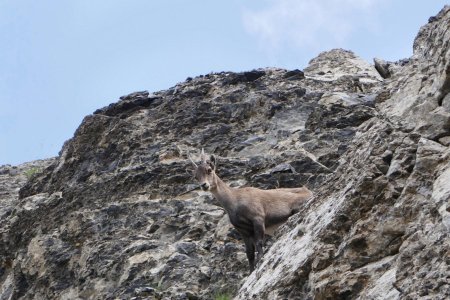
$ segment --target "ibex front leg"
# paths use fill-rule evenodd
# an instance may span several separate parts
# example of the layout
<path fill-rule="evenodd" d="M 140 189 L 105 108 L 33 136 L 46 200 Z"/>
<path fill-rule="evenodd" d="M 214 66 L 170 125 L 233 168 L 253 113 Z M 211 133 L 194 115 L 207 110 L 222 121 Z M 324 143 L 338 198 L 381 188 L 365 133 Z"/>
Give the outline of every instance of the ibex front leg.
<path fill-rule="evenodd" d="M 256 253 L 256 259 L 255 264 L 258 265 L 261 261 L 261 259 L 263 255 L 263 248 L 265 232 L 265 227 L 264 220 L 262 220 L 258 219 L 253 222 L 254 228 L 254 242 Z"/>
<path fill-rule="evenodd" d="M 248 236 L 243 236 L 243 239 L 245 244 L 246 250 L 246 254 L 248 259 L 250 271 L 250 273 L 252 273 L 255 267 L 255 247 L 253 238 Z"/>

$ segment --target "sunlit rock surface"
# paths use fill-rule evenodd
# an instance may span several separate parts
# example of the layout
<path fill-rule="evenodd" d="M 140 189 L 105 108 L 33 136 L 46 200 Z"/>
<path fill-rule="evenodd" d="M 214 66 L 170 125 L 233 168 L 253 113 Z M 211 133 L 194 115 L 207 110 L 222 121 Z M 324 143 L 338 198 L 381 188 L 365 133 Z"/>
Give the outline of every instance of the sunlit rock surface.
<path fill-rule="evenodd" d="M 422 27 L 414 43 L 414 57 L 391 65 L 389 78 L 378 86 L 374 117 L 360 125 L 346 152 L 340 158 L 338 168 L 315 190 L 316 196 L 300 213 L 292 218 L 279 234 L 278 239 L 265 256 L 261 268 L 246 279 L 238 295 L 237 299 L 343 299 L 442 299 L 450 297 L 450 238 L 449 234 L 450 204 L 450 152 L 448 140 L 450 133 L 450 109 L 445 105 L 450 91 L 449 35 L 450 9 L 446 7 L 426 25 Z M 334 104 L 339 98 L 345 104 L 347 94 L 335 94 L 329 97 Z"/>

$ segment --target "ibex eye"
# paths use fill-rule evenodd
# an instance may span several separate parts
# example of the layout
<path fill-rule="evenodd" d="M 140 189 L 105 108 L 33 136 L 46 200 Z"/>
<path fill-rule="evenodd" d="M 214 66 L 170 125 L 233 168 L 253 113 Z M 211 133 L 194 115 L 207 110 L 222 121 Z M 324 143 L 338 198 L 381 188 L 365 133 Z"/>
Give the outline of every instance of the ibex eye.
<path fill-rule="evenodd" d="M 210 174 L 211 174 L 212 170 L 213 169 L 208 168 L 210 169 L 207 169 L 207 173 Z"/>

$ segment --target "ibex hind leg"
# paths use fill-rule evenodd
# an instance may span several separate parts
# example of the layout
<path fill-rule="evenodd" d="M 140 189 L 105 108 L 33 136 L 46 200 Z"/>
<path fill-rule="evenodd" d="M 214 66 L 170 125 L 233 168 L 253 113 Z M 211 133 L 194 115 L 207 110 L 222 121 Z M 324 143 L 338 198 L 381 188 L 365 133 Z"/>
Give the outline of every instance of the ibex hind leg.
<path fill-rule="evenodd" d="M 252 273 L 255 268 L 255 249 L 254 242 L 252 238 L 247 236 L 243 236 L 244 244 L 245 242 L 246 252 L 247 258 L 249 263 L 250 273 Z"/>

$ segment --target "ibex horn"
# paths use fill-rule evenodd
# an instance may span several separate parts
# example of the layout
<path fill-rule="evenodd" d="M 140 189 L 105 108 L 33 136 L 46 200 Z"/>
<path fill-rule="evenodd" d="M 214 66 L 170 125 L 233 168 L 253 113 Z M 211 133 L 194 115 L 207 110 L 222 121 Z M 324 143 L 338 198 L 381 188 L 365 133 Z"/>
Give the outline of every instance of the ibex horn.
<path fill-rule="evenodd" d="M 194 162 L 189 153 L 188 152 L 188 157 L 191 162 L 194 166 L 196 169 L 198 167 L 196 163 Z"/>
<path fill-rule="evenodd" d="M 204 148 L 202 148 L 201 155 L 201 161 L 204 163 L 206 163 L 206 156 L 204 152 Z"/>

